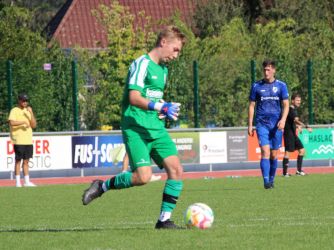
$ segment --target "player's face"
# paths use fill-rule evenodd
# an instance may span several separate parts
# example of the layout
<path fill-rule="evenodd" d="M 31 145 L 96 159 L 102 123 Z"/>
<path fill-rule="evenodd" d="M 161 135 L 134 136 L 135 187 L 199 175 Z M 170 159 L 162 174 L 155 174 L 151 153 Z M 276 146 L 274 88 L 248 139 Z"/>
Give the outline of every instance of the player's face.
<path fill-rule="evenodd" d="M 173 39 L 162 39 L 161 44 L 162 49 L 161 54 L 161 61 L 164 62 L 168 62 L 173 60 L 177 58 L 179 55 L 181 51 L 182 47 L 182 41 L 179 39 L 175 38 Z"/>
<path fill-rule="evenodd" d="M 19 100 L 19 106 L 23 108 L 26 108 L 28 105 L 28 101 L 26 100 Z"/>
<path fill-rule="evenodd" d="M 275 78 L 275 72 L 276 72 L 275 68 L 274 68 L 270 65 L 267 66 L 263 68 L 264 79 L 268 82 L 273 82 Z"/>
<path fill-rule="evenodd" d="M 300 97 L 296 97 L 293 101 L 292 99 L 292 104 L 296 107 L 300 107 L 301 103 L 301 98 Z"/>

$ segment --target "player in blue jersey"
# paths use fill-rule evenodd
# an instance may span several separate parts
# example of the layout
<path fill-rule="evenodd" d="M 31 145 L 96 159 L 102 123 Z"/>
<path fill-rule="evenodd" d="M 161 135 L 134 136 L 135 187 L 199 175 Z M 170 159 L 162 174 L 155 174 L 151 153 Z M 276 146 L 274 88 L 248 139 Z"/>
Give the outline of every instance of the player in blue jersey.
<path fill-rule="evenodd" d="M 248 132 L 249 136 L 253 136 L 253 121 L 255 108 L 256 106 L 256 130 L 260 147 L 261 147 L 261 159 L 260 163 L 265 189 L 269 189 L 274 187 L 274 182 L 277 166 L 277 154 L 278 150 L 281 146 L 283 129 L 284 129 L 286 120 L 289 110 L 289 96 L 286 83 L 275 78 L 276 67 L 275 66 L 275 62 L 271 60 L 265 60 L 262 65 L 264 77 L 263 79 L 252 84 L 249 97 Z"/>

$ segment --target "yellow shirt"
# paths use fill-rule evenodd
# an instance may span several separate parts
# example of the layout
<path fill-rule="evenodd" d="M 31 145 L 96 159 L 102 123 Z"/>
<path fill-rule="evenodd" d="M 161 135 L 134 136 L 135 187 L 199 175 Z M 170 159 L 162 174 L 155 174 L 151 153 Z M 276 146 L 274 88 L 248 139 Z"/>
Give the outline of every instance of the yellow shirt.
<path fill-rule="evenodd" d="M 30 127 L 27 128 L 26 125 L 20 125 L 16 126 L 10 126 L 10 135 L 12 143 L 18 145 L 32 145 L 32 128 Z M 31 117 L 32 119 L 31 114 L 26 108 L 22 109 L 17 107 L 14 107 L 10 112 L 8 120 L 17 121 L 26 121 L 30 123 Z"/>

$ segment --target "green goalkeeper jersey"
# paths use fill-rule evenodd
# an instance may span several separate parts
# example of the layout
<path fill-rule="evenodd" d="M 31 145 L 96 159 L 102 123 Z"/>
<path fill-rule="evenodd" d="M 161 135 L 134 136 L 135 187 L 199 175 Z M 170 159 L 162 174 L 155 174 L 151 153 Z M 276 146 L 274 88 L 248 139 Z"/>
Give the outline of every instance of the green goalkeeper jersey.
<path fill-rule="evenodd" d="M 145 54 L 134 61 L 130 66 L 126 82 L 122 105 L 122 120 L 121 125 L 124 136 L 128 137 L 135 136 L 139 136 L 145 139 L 152 139 L 159 138 L 167 134 L 167 132 L 164 126 L 164 120 L 159 120 L 157 111 L 146 110 L 130 105 L 129 100 L 129 90 L 136 90 L 140 92 L 141 96 L 154 102 L 159 102 L 163 97 L 163 93 L 167 80 L 168 70 L 166 66 L 161 64 L 157 64 L 146 54 Z"/>

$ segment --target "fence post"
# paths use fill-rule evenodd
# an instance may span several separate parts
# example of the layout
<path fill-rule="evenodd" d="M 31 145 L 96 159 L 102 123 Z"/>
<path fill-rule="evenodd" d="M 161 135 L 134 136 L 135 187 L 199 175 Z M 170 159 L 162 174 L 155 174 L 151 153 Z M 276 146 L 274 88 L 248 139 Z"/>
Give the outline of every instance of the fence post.
<path fill-rule="evenodd" d="M 256 80 L 256 62 L 253 58 L 250 63 L 251 69 L 251 84 L 253 84 Z M 256 108 L 254 111 L 253 122 L 253 126 L 256 126 Z"/>
<path fill-rule="evenodd" d="M 307 63 L 307 68 L 308 86 L 308 106 L 309 120 L 309 124 L 313 124 L 314 123 L 313 116 L 313 105 L 312 90 L 313 66 L 312 60 L 308 60 Z"/>
<path fill-rule="evenodd" d="M 7 60 L 6 69 L 7 67 L 7 90 L 8 100 L 7 105 L 8 111 L 9 113 L 13 105 L 13 91 L 12 74 L 12 62 L 9 60 Z"/>
<path fill-rule="evenodd" d="M 255 60 L 251 60 L 251 81 L 253 84 L 256 80 L 256 64 Z"/>
<path fill-rule="evenodd" d="M 199 128 L 199 91 L 198 74 L 198 65 L 197 61 L 193 61 L 193 70 L 194 88 L 194 113 L 195 123 L 194 121 L 195 128 Z"/>
<path fill-rule="evenodd" d="M 77 131 L 79 130 L 78 117 L 78 87 L 77 89 L 78 82 L 77 67 L 77 63 L 74 59 L 72 62 L 72 77 L 73 97 L 72 95 L 73 103 L 73 120 L 74 130 Z"/>

